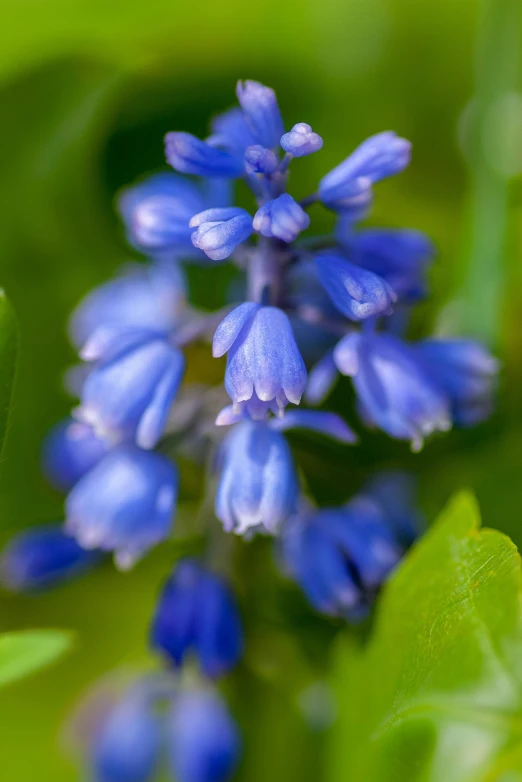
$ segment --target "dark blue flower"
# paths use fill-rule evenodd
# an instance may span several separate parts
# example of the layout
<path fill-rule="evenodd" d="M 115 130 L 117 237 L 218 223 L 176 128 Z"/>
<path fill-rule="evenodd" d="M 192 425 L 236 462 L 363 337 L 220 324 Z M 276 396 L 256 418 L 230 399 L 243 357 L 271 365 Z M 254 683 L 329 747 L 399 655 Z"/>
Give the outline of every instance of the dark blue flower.
<path fill-rule="evenodd" d="M 92 428 L 84 423 L 68 418 L 55 426 L 48 435 L 44 443 L 42 455 L 42 468 L 47 479 L 52 486 L 65 493 L 105 455 L 109 449 L 107 442 L 101 438 L 97 437 Z"/>
<path fill-rule="evenodd" d="M 246 148 L 245 153 L 245 167 L 248 174 L 272 174 L 276 169 L 278 165 L 278 160 L 274 152 L 260 145 L 251 145 Z"/>
<path fill-rule="evenodd" d="M 105 551 L 113 551 L 117 565 L 123 569 L 128 568 L 149 549 L 169 536 L 171 530 L 177 494 L 178 477 L 174 464 L 160 454 L 141 450 L 133 446 L 122 446 L 113 450 L 76 484 L 67 498 L 66 507 L 66 528 L 85 549 L 98 548 Z"/>
<path fill-rule="evenodd" d="M 206 210 L 192 217 L 189 224 L 192 231 L 192 244 L 213 260 L 223 260 L 229 257 L 238 245 L 247 240 L 253 232 L 252 218 L 244 209 L 233 207 L 228 208 L 215 208 Z"/>
<path fill-rule="evenodd" d="M 93 426 L 98 434 L 114 442 L 132 439 L 142 448 L 153 448 L 161 437 L 173 402 L 183 377 L 185 363 L 183 354 L 160 335 L 144 331 L 138 331 L 125 334 L 117 334 L 106 343 L 104 336 L 98 341 L 99 331 L 85 347 L 84 357 L 99 358 L 82 387 L 81 406 L 74 412 L 77 418 Z M 102 345 L 101 356 L 95 349 Z"/>
<path fill-rule="evenodd" d="M 254 417 L 263 417 L 267 409 L 284 409 L 288 401 L 298 405 L 306 385 L 306 369 L 296 344 L 288 318 L 282 310 L 274 307 L 264 307 L 247 301 L 228 314 L 217 329 L 213 341 L 213 356 L 218 357 L 228 352 L 225 387 L 238 411 L 245 406 Z"/>
<path fill-rule="evenodd" d="M 92 551 L 87 551 L 80 547 L 74 539 L 65 533 L 61 525 L 47 525 L 26 530 L 13 537 L 0 557 L 0 582 L 7 588 L 13 591 L 32 591 L 52 587 L 86 571 L 99 561 L 99 555 Z"/>
<path fill-rule="evenodd" d="M 240 737 L 236 726 L 225 704 L 215 691 L 206 688 L 183 690 L 174 701 L 167 723 L 167 745 L 170 768 L 177 782 L 226 782 L 235 770 L 240 754 Z"/>
<path fill-rule="evenodd" d="M 397 296 L 386 280 L 370 271 L 348 261 L 336 251 L 323 251 L 314 256 L 319 280 L 338 310 L 353 321 L 357 321 L 383 314 L 389 314 Z"/>
<path fill-rule="evenodd" d="M 284 151 L 291 154 L 295 157 L 299 157 L 311 154 L 321 149 L 323 145 L 323 140 L 317 133 L 313 132 L 311 126 L 306 123 L 299 123 L 293 126 L 292 130 L 281 137 L 280 144 Z"/>
<path fill-rule="evenodd" d="M 295 510 L 299 486 L 295 467 L 290 449 L 284 437 L 264 424 L 245 420 L 234 426 L 221 445 L 219 464 L 220 473 L 216 496 L 215 512 L 226 530 L 242 534 L 251 529 L 260 528 L 272 533 L 276 532 L 280 526 Z"/>
<path fill-rule="evenodd" d="M 243 161 L 236 156 L 225 150 L 212 145 L 186 132 L 170 132 L 165 135 L 165 150 L 167 162 L 176 170 L 181 173 L 207 177 L 228 177 L 233 178 L 241 176 L 243 172 Z"/>
<path fill-rule="evenodd" d="M 179 667 L 190 654 L 196 653 L 203 673 L 210 677 L 221 676 L 237 664 L 243 649 L 242 628 L 235 599 L 227 584 L 196 561 L 187 559 L 179 563 L 164 588 L 157 605 L 151 632 L 151 642 L 153 647 L 165 655 L 172 664 Z"/>
<path fill-rule="evenodd" d="M 387 525 L 385 516 L 379 507 L 369 499 L 361 496 L 356 498 L 344 507 L 316 510 L 302 513 L 293 517 L 283 528 L 282 541 L 283 561 L 289 572 L 300 585 L 315 609 L 332 616 L 340 616 L 355 621 L 366 615 L 377 590 L 400 558 L 401 550 Z"/>
<path fill-rule="evenodd" d="M 365 140 L 352 154 L 323 178 L 319 185 L 319 198 L 325 205 L 338 210 L 351 209 L 356 202 L 370 198 L 371 187 L 375 182 L 400 172 L 407 166 L 410 160 L 411 146 L 409 142 L 399 137 L 394 132 L 383 132 Z"/>
<path fill-rule="evenodd" d="M 275 93 L 272 89 L 254 81 L 247 80 L 238 82 L 236 93 L 248 125 L 257 143 L 269 149 L 274 149 L 279 146 L 280 140 L 284 132 L 284 127 Z"/>
<path fill-rule="evenodd" d="M 266 237 L 279 239 L 287 243 L 293 242 L 301 231 L 306 230 L 310 224 L 310 218 L 298 203 L 286 192 L 274 199 L 269 201 L 259 208 L 254 217 L 253 224 L 255 230 Z"/>

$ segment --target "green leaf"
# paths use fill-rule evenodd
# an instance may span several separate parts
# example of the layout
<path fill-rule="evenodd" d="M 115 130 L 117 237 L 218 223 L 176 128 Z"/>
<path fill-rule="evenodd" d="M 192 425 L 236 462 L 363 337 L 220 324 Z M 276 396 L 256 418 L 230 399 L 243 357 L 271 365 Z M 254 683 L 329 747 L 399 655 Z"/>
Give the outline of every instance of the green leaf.
<path fill-rule="evenodd" d="M 67 631 L 57 630 L 31 630 L 29 631 L 11 632 L 0 635 L 0 688 L 25 677 L 54 662 L 72 648 L 73 640 L 73 635 Z"/>
<path fill-rule="evenodd" d="M 338 720 L 331 736 L 328 779 L 332 782 L 440 782 L 516 782 L 522 772 L 522 583 L 520 556 L 511 541 L 498 531 L 480 529 L 479 514 L 474 498 L 464 493 L 453 500 L 434 527 L 406 559 L 390 581 L 380 603 L 374 633 L 365 650 L 358 649 L 343 640 L 336 659 L 334 684 L 340 699 Z"/>
<path fill-rule="evenodd" d="M 6 435 L 13 385 L 16 368 L 18 338 L 16 321 L 13 310 L 2 289 L 0 289 L 0 456 L 1 456 Z"/>

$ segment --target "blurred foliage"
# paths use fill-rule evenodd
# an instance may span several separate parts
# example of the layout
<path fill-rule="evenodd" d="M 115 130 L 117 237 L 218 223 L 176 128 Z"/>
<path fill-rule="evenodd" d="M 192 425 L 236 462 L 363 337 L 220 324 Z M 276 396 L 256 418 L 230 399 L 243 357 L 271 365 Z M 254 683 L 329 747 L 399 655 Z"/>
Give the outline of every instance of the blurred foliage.
<path fill-rule="evenodd" d="M 18 341 L 17 328 L 14 313 L 3 291 L 0 288 L 0 457 L 3 450 L 8 424 L 13 386 L 15 377 Z"/>
<path fill-rule="evenodd" d="M 72 645 L 72 635 L 64 631 L 54 630 L 35 630 L 15 633 L 5 633 L 0 636 L 0 687 L 19 680 L 59 659 Z"/>
<path fill-rule="evenodd" d="M 342 448 L 297 435 L 292 439 L 310 488 L 322 503 L 345 500 L 375 468 L 403 465 L 419 476 L 423 508 L 431 520 L 456 488 L 466 485 L 476 490 L 486 521 L 521 542 L 522 333 L 518 325 L 522 299 L 522 189 L 513 138 L 521 139 L 517 98 L 521 96 L 519 45 L 521 7 L 518 0 L 326 0 L 322 3 L 267 0 L 261 5 L 203 0 L 196 7 L 164 0 L 74 0 L 17 0 L 4 11 L 4 38 L 0 58 L 1 160 L 0 199 L 0 280 L 18 315 L 21 349 L 12 418 L 0 476 L 0 527 L 4 540 L 17 528 L 61 518 L 62 498 L 46 487 L 39 469 L 39 445 L 50 426 L 67 413 L 70 403 L 61 387 L 61 373 L 75 359 L 64 329 L 69 311 L 88 289 L 104 280 L 130 255 L 111 205 L 118 188 L 148 170 L 163 167 L 162 134 L 176 128 L 204 134 L 209 115 L 232 103 L 236 78 L 257 78 L 276 88 L 287 125 L 307 120 L 325 139 L 324 151 L 293 165 L 292 192 L 304 196 L 324 173 L 368 134 L 391 128 L 414 141 L 414 163 L 404 175 L 379 187 L 372 223 L 416 227 L 433 237 L 441 253 L 432 273 L 433 295 L 413 325 L 417 335 L 432 327 L 486 335 L 505 361 L 498 414 L 482 428 L 435 439 L 418 457 L 383 436 L 365 433 L 360 448 Z M 2 629 L 63 626 L 78 633 L 78 648 L 61 665 L 3 692 L 0 713 L 3 776 L 11 782 L 34 780 L 60 782 L 78 778 L 59 748 L 59 729 L 78 696 L 93 680 L 115 667 L 149 665 L 145 634 L 158 586 L 173 564 L 177 549 L 167 546 L 154 552 L 131 573 L 119 576 L 108 563 L 83 580 L 44 596 L 1 596 Z M 276 578 L 267 541 L 235 546 L 240 596 L 246 611 L 249 655 L 226 686 L 247 736 L 242 780 L 322 779 L 324 735 L 319 729 L 328 710 L 315 685 L 326 680 L 332 638 L 347 631 L 312 614 L 297 590 Z M 225 272 L 211 268 L 191 273 L 191 288 L 198 303 L 213 307 L 229 281 Z M 331 398 L 335 408 L 351 416 L 349 383 L 342 381 Z M 203 349 L 194 354 L 193 379 L 209 371 L 208 355 Z M 193 500 L 198 481 L 184 464 L 183 497 Z M 328 228 L 329 215 L 314 207 L 314 228 Z"/>

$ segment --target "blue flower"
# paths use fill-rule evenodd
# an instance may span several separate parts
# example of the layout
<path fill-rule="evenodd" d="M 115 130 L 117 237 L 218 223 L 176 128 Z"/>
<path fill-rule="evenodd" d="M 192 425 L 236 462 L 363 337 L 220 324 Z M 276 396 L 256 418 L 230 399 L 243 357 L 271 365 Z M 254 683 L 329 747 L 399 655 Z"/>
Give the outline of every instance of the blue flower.
<path fill-rule="evenodd" d="M 217 147 L 223 147 L 237 156 L 238 160 L 242 160 L 247 147 L 251 146 L 256 144 L 256 140 L 249 127 L 244 113 L 239 107 L 235 107 L 217 115 L 212 121 L 211 126 L 212 135 L 207 138 L 207 143 Z"/>
<path fill-rule="evenodd" d="M 185 305 L 185 287 L 182 274 L 175 264 L 164 262 L 151 264 L 147 267 L 136 264 L 123 268 L 122 274 L 104 285 L 97 287 L 81 302 L 72 315 L 69 326 L 69 331 L 72 342 L 78 348 L 82 348 L 95 331 L 104 328 L 113 330 L 133 328 L 168 333 L 176 326 Z M 187 220 L 187 230 L 190 235 Z"/>
<path fill-rule="evenodd" d="M 415 486 L 412 476 L 405 472 L 396 470 L 380 472 L 368 480 L 362 490 L 362 495 L 370 497 L 379 506 L 388 526 L 398 543 L 405 549 L 409 547 L 421 533 L 425 526 L 425 522 L 415 502 Z"/>
<path fill-rule="evenodd" d="M 307 387 L 305 393 L 305 399 L 308 404 L 313 405 L 319 405 L 326 399 L 336 382 L 338 377 L 338 370 L 334 360 L 332 351 L 328 351 L 312 368 L 309 373 Z"/>
<path fill-rule="evenodd" d="M 117 565 L 122 569 L 128 568 L 149 549 L 166 538 L 170 533 L 176 501 L 178 480 L 175 465 L 161 454 L 141 450 L 133 446 L 122 446 L 113 450 L 75 485 L 66 501 L 66 528 L 85 549 L 98 548 L 105 551 L 114 551 Z"/>
<path fill-rule="evenodd" d="M 176 667 L 180 667 L 189 654 L 196 653 L 205 676 L 214 677 L 221 676 L 237 664 L 243 649 L 242 628 L 234 596 L 225 582 L 195 561 L 187 559 L 179 563 L 164 588 L 157 605 L 151 632 L 151 642 L 153 647 L 164 654 Z"/>
<path fill-rule="evenodd" d="M 165 135 L 165 150 L 167 162 L 176 170 L 181 173 L 207 177 L 226 177 L 233 178 L 240 177 L 243 172 L 243 161 L 226 150 L 213 146 L 207 142 L 203 141 L 188 133 L 182 132 L 170 132 Z"/>
<path fill-rule="evenodd" d="M 418 343 L 415 348 L 425 370 L 432 380 L 449 398 L 453 419 L 456 424 L 463 426 L 473 425 L 487 418 L 491 412 L 499 367 L 499 363 L 479 342 L 462 339 L 429 339 Z"/>
<path fill-rule="evenodd" d="M 118 334 L 114 340 L 104 343 L 100 358 L 88 376 L 82 390 L 81 406 L 74 412 L 77 418 L 93 426 L 98 434 L 115 442 L 134 438 L 141 448 L 153 448 L 161 437 L 173 402 L 183 377 L 185 363 L 183 353 L 159 335 L 144 331 L 136 331 L 124 335 Z M 86 354 L 92 358 L 99 356 L 92 353 L 93 341 L 86 346 Z"/>
<path fill-rule="evenodd" d="M 155 712 L 153 703 L 142 693 L 131 690 L 110 711 L 96 732 L 89 758 L 93 782 L 153 782 L 160 764 L 162 744 L 162 728 L 159 714 Z"/>
<path fill-rule="evenodd" d="M 226 782 L 235 770 L 240 754 L 240 737 L 236 726 L 225 704 L 214 690 L 200 688 L 182 691 L 174 701 L 167 723 L 167 745 L 170 768 L 177 782 Z"/>
<path fill-rule="evenodd" d="M 385 279 L 348 261 L 336 251 L 325 251 L 315 255 L 315 262 L 319 279 L 322 285 L 339 311 L 352 320 L 357 321 L 383 314 L 389 314 L 397 296 Z"/>
<path fill-rule="evenodd" d="M 295 157 L 299 157 L 311 154 L 321 149 L 323 145 L 323 140 L 317 133 L 313 132 L 311 126 L 305 123 L 299 123 L 294 125 L 291 131 L 283 135 L 280 140 L 280 144 L 284 151 L 291 154 Z"/>
<path fill-rule="evenodd" d="M 292 577 L 299 583 L 314 608 L 329 615 L 344 617 L 354 622 L 365 616 L 378 589 L 399 560 L 401 551 L 387 525 L 385 516 L 379 507 L 369 499 L 361 496 L 357 497 L 344 507 L 324 509 L 302 513 L 293 517 L 283 528 L 282 541 L 283 561 Z"/>
<path fill-rule="evenodd" d="M 351 376 L 364 419 L 387 432 L 390 436 L 411 441 L 413 450 L 420 450 L 424 438 L 435 431 L 447 431 L 451 426 L 451 417 L 447 397 L 427 374 L 412 348 L 392 335 L 351 333 L 340 341 L 334 351 L 334 360 L 341 373 Z"/>
<path fill-rule="evenodd" d="M 259 413 L 259 400 L 272 409 L 284 409 L 288 401 L 298 405 L 306 385 L 306 369 L 296 344 L 288 318 L 282 310 L 274 307 L 264 307 L 247 301 L 227 315 L 215 332 L 213 343 L 213 354 L 215 358 L 229 352 L 225 380 L 226 389 L 238 411 L 244 407 L 257 417 Z M 262 409 L 260 417 L 265 417 Z"/>
<path fill-rule="evenodd" d="M 272 533 L 276 533 L 280 526 L 295 510 L 299 488 L 297 476 L 290 448 L 282 435 L 261 423 L 243 421 L 234 426 L 221 445 L 219 464 L 220 471 L 216 497 L 216 514 L 226 530 L 242 534 L 251 529 L 260 528 Z"/>
<path fill-rule="evenodd" d="M 22 592 L 39 590 L 55 586 L 86 571 L 99 561 L 99 556 L 96 552 L 83 550 L 76 541 L 64 532 L 61 525 L 46 525 L 23 531 L 11 539 L 0 558 L 0 582 L 9 590 Z"/>
<path fill-rule="evenodd" d="M 276 198 L 267 202 L 259 208 L 254 217 L 253 224 L 255 230 L 266 237 L 279 239 L 287 243 L 293 242 L 301 231 L 306 230 L 310 224 L 310 218 L 298 203 L 286 192 Z"/>
<path fill-rule="evenodd" d="M 200 249 L 213 260 L 223 260 L 229 257 L 237 246 L 248 239 L 253 231 L 252 218 L 245 210 L 234 207 L 209 209 L 192 216 L 189 224 L 192 231 L 192 242 L 194 246 Z"/>
<path fill-rule="evenodd" d="M 339 165 L 331 171 L 319 182 L 319 198 L 328 207 L 342 211 L 346 208 L 350 208 L 361 199 L 369 199 L 372 184 L 382 179 L 398 173 L 406 167 L 410 160 L 411 147 L 410 143 L 391 132 L 383 132 L 367 139 L 347 158 Z"/>
<path fill-rule="evenodd" d="M 251 145 L 246 148 L 245 153 L 245 167 L 248 174 L 273 174 L 278 165 L 278 160 L 274 152 L 260 145 Z"/>
<path fill-rule="evenodd" d="M 68 418 L 57 425 L 51 430 L 44 443 L 42 457 L 42 467 L 45 475 L 50 484 L 58 490 L 65 493 L 109 451 L 108 443 L 96 435 L 91 427 L 81 422 Z"/>
<path fill-rule="evenodd" d="M 271 89 L 255 81 L 247 80 L 238 82 L 236 93 L 248 125 L 257 142 L 268 149 L 274 149 L 279 146 L 280 140 L 284 132 L 284 127 L 275 92 Z"/>

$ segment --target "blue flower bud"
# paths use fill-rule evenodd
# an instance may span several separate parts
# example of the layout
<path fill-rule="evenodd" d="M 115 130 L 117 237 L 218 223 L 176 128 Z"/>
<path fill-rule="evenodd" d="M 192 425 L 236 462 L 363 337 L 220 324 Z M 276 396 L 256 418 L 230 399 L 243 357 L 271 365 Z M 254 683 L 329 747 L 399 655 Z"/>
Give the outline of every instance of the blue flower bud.
<path fill-rule="evenodd" d="M 16 592 L 35 591 L 52 587 L 84 572 L 96 564 L 100 558 L 98 553 L 84 550 L 75 540 L 64 532 L 60 525 L 48 525 L 26 530 L 12 538 L 0 557 L 0 581 L 5 588 Z"/>
<path fill-rule="evenodd" d="M 283 561 L 292 577 L 299 583 L 313 607 L 320 612 L 330 615 L 343 617 L 351 621 L 357 621 L 367 614 L 377 590 L 400 558 L 401 550 L 387 525 L 385 516 L 377 505 L 367 498 L 357 497 L 344 507 L 323 509 L 295 516 L 283 527 L 282 546 Z"/>
<path fill-rule="evenodd" d="M 321 149 L 323 145 L 323 140 L 317 133 L 313 132 L 311 126 L 306 123 L 299 123 L 294 125 L 291 131 L 283 135 L 280 140 L 280 144 L 284 151 L 291 154 L 295 157 L 305 156 L 313 153 Z"/>
<path fill-rule="evenodd" d="M 128 568 L 149 549 L 169 536 L 176 502 L 178 480 L 175 466 L 161 454 L 141 450 L 133 446 L 120 446 L 112 451 L 76 484 L 66 500 L 66 528 L 85 549 L 98 548 L 105 551 L 114 551 L 116 564 L 122 569 Z"/>
<path fill-rule="evenodd" d="M 212 134 L 206 141 L 213 146 L 222 147 L 231 151 L 242 158 L 247 147 L 255 144 L 256 140 L 249 127 L 243 112 L 239 107 L 235 107 L 225 112 L 218 115 L 212 120 L 211 126 Z"/>
<path fill-rule="evenodd" d="M 347 260 L 335 251 L 325 251 L 315 255 L 315 262 L 320 282 L 339 311 L 352 320 L 357 321 L 383 314 L 390 314 L 392 305 L 397 299 L 396 294 L 385 280 L 372 272 L 355 265 Z"/>
<path fill-rule="evenodd" d="M 108 443 L 96 435 L 91 427 L 81 422 L 68 418 L 57 425 L 51 430 L 44 443 L 42 455 L 42 467 L 45 475 L 50 484 L 58 490 L 65 493 L 105 455 L 109 449 Z"/>
<path fill-rule="evenodd" d="M 493 405 L 493 395 L 496 387 L 499 363 L 481 344 L 473 340 L 457 339 L 429 339 L 416 344 L 415 349 L 424 369 L 431 379 L 449 398 L 453 419 L 456 424 L 462 426 L 471 426 L 485 419 L 490 415 Z"/>
<path fill-rule="evenodd" d="M 93 782 L 151 782 L 155 779 L 161 758 L 162 730 L 160 722 L 160 715 L 155 712 L 152 703 L 140 693 L 132 691 L 113 707 L 102 723 L 101 727 L 97 730 L 89 758 Z"/>
<path fill-rule="evenodd" d="M 246 148 L 245 153 L 245 167 L 248 174 L 261 174 L 268 175 L 273 173 L 278 166 L 278 160 L 274 152 L 260 145 L 253 145 Z"/>
<path fill-rule="evenodd" d="M 278 197 L 267 202 L 259 208 L 254 217 L 253 224 L 255 230 L 266 237 L 279 239 L 287 243 L 293 242 L 301 231 L 306 230 L 310 224 L 310 217 L 294 199 L 288 193 L 284 193 Z"/>
<path fill-rule="evenodd" d="M 354 387 L 365 419 L 394 437 L 411 441 L 413 450 L 421 450 L 424 438 L 435 431 L 447 431 L 451 426 L 450 408 L 447 397 L 425 371 L 413 348 L 392 335 L 382 334 L 348 334 L 334 349 L 334 359 L 341 373 L 352 375 Z"/>
<path fill-rule="evenodd" d="M 177 782 L 226 782 L 235 770 L 240 755 L 240 737 L 236 726 L 225 704 L 214 690 L 200 688 L 182 691 L 175 700 L 167 724 L 167 748 L 171 771 Z"/>
<path fill-rule="evenodd" d="M 133 328 L 168 333 L 175 327 L 185 303 L 185 286 L 183 276 L 178 266 L 172 263 L 163 262 L 151 264 L 146 267 L 137 264 L 124 268 L 122 274 L 109 282 L 96 288 L 85 297 L 73 313 L 69 326 L 70 339 L 77 348 L 81 348 L 97 329 L 108 327 L 113 328 Z M 187 232 L 190 233 L 187 220 Z"/>
<path fill-rule="evenodd" d="M 229 257 L 238 245 L 247 240 L 253 232 L 252 217 L 243 209 L 234 207 L 209 209 L 193 216 L 189 224 L 192 231 L 192 242 L 194 246 L 200 249 L 213 260 L 223 260 Z"/>
<path fill-rule="evenodd" d="M 157 650 L 163 653 L 172 664 L 179 668 L 191 652 L 196 654 L 204 674 L 209 677 L 222 676 L 236 665 L 242 653 L 243 643 L 241 623 L 235 599 L 227 584 L 195 561 L 187 559 L 179 563 L 164 588 L 157 605 L 151 631 L 151 645 Z"/>
<path fill-rule="evenodd" d="M 367 139 L 342 163 L 327 174 L 319 183 L 319 197 L 324 204 L 332 208 L 342 210 L 346 207 L 351 208 L 355 199 L 366 199 L 373 183 L 402 171 L 410 162 L 411 144 L 392 132 L 383 132 Z"/>
<path fill-rule="evenodd" d="M 173 168 L 181 173 L 209 177 L 213 176 L 234 178 L 243 175 L 243 161 L 226 150 L 220 149 L 185 132 L 170 132 L 165 137 L 165 150 L 167 161 Z"/>
<path fill-rule="evenodd" d="M 227 315 L 215 332 L 213 344 L 213 355 L 217 358 L 229 352 L 225 377 L 225 388 L 238 410 L 245 406 L 253 415 L 258 409 L 257 399 L 267 403 L 274 403 L 283 410 L 288 402 L 298 404 L 306 386 L 306 369 L 294 339 L 290 323 L 285 313 L 274 307 L 264 307 L 248 302 L 241 305 Z"/>
<path fill-rule="evenodd" d="M 155 446 L 162 434 L 173 402 L 181 382 L 184 370 L 184 358 L 182 353 L 162 338 L 147 332 L 126 335 L 128 340 L 119 334 L 113 350 L 110 340 L 101 355 L 101 359 L 88 376 L 83 387 L 81 405 L 74 413 L 79 419 L 93 426 L 97 433 L 115 442 L 134 438 L 140 447 L 149 449 Z"/>
<path fill-rule="evenodd" d="M 284 132 L 284 127 L 275 93 L 272 89 L 254 81 L 238 81 L 236 93 L 250 129 L 257 142 L 268 149 L 275 149 L 279 144 L 280 139 Z"/>
<path fill-rule="evenodd" d="M 283 436 L 262 423 L 244 421 L 234 426 L 223 442 L 220 453 L 220 472 L 216 498 L 215 512 L 226 530 L 242 534 L 251 529 L 259 528 L 274 534 L 279 527 L 295 510 L 298 493 L 298 480 L 290 448 Z"/>

